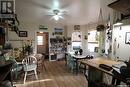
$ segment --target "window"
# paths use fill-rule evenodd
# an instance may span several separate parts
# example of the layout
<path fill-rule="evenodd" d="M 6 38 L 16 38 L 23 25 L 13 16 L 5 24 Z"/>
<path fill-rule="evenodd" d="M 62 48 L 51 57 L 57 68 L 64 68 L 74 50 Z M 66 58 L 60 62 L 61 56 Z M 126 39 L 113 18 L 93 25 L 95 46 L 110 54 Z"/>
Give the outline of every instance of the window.
<path fill-rule="evenodd" d="M 43 42 L 43 36 L 37 36 L 37 45 L 44 45 Z"/>
<path fill-rule="evenodd" d="M 72 46 L 73 50 L 79 50 L 81 47 L 81 42 L 72 42 Z"/>
<path fill-rule="evenodd" d="M 89 31 L 88 34 L 88 50 L 91 52 L 98 52 L 99 42 L 98 43 L 99 32 L 98 32 L 95 30 L 91 31 Z"/>
<path fill-rule="evenodd" d="M 97 43 L 98 42 L 98 38 L 99 32 L 98 32 L 95 30 L 91 31 L 89 31 L 88 34 L 88 42 L 91 43 Z"/>
<path fill-rule="evenodd" d="M 82 36 L 81 32 L 73 32 L 72 35 L 72 49 L 75 50 L 79 50 L 81 48 L 82 44 Z"/>
<path fill-rule="evenodd" d="M 73 32 L 72 35 L 72 41 L 75 42 L 81 42 L 81 32 Z"/>

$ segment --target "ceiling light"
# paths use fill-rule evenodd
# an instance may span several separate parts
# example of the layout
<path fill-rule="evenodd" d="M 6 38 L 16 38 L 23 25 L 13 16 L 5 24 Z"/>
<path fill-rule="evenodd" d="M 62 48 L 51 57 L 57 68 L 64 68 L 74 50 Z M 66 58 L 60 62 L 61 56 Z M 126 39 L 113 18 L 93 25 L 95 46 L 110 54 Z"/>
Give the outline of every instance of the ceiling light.
<path fill-rule="evenodd" d="M 61 19 L 65 19 L 62 17 L 62 12 L 60 12 L 60 10 L 55 9 L 54 11 L 53 9 L 53 14 L 54 14 L 52 18 L 57 21 L 61 18 Z"/>
<path fill-rule="evenodd" d="M 54 20 L 58 21 L 60 17 L 59 13 L 60 11 L 56 9 L 54 11 L 53 9 L 54 17 L 53 15 Z"/>
<path fill-rule="evenodd" d="M 43 33 L 41 30 L 39 33 Z"/>
<path fill-rule="evenodd" d="M 54 15 L 53 17 L 57 22 L 59 20 L 59 16 L 58 15 Z"/>

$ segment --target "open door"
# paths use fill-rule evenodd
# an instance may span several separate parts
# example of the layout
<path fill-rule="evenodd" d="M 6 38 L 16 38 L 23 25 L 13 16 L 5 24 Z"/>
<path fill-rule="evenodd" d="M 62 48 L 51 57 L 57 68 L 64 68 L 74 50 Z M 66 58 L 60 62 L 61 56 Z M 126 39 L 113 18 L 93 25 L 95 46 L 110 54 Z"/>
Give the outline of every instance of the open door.
<path fill-rule="evenodd" d="M 49 35 L 48 37 L 48 32 L 37 32 L 37 53 L 39 53 L 44 54 L 42 53 L 47 54 L 49 54 L 49 48 L 48 41 Z"/>

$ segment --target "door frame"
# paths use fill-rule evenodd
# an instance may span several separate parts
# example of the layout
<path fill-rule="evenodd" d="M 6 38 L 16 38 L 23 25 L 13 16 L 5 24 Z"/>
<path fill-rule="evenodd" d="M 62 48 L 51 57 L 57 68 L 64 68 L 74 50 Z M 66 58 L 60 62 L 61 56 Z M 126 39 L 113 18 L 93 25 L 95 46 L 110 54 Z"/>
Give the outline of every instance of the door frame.
<path fill-rule="evenodd" d="M 49 32 L 47 31 L 40 30 L 36 30 L 35 33 L 35 47 L 33 48 L 35 48 L 34 52 L 36 55 L 37 51 L 37 32 L 44 32 L 48 33 L 48 50 L 50 46 L 50 45 L 49 41 L 50 42 L 49 36 L 50 38 Z"/>

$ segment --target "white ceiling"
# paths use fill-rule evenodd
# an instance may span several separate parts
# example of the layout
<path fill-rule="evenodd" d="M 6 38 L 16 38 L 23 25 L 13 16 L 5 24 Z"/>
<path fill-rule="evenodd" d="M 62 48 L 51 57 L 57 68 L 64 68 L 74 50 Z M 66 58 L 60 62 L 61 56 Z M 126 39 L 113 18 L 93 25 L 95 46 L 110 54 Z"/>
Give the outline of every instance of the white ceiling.
<path fill-rule="evenodd" d="M 102 0 L 16 0 L 16 12 L 20 21 L 32 22 L 36 23 L 34 22 L 43 23 L 55 23 L 55 21 L 48 15 L 53 11 L 51 10 L 58 9 L 61 11 L 65 11 L 65 13 L 67 14 L 63 15 L 64 19 L 61 19 L 57 22 L 60 23 L 61 23 L 65 25 L 72 24 L 70 25 L 75 24 L 79 24 L 81 25 L 86 24 L 92 22 L 96 22 L 98 21 L 100 6 L 100 1 Z"/>

